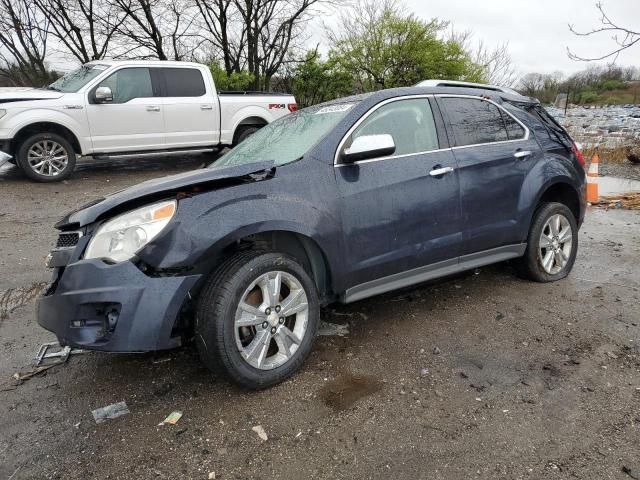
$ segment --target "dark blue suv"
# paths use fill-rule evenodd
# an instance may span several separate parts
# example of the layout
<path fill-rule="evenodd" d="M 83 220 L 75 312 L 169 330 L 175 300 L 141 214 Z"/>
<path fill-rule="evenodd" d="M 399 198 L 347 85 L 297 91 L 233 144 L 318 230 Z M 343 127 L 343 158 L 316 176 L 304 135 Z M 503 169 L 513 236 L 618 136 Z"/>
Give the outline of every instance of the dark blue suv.
<path fill-rule="evenodd" d="M 585 162 L 565 130 L 533 99 L 489 89 L 450 87 L 391 89 L 302 109 L 265 127 L 206 169 L 146 182 L 104 198 L 66 216 L 56 226 L 61 232 L 47 264 L 54 269 L 52 284 L 38 301 L 37 316 L 41 326 L 56 333 L 61 344 L 102 351 L 135 352 L 174 348 L 193 338 L 204 362 L 239 384 L 253 389 L 271 386 L 295 372 L 310 352 L 319 322 L 320 306 L 333 302 L 351 302 L 446 275 L 514 258 L 521 274 L 542 283 L 568 276 L 577 255 L 579 229 L 584 215 Z"/>

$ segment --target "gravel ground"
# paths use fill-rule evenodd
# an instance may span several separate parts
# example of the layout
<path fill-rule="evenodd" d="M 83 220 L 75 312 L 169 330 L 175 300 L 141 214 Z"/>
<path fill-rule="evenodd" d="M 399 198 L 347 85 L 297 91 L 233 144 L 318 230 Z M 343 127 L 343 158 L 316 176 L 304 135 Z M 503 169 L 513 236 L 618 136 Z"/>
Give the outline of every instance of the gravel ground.
<path fill-rule="evenodd" d="M 35 324 L 32 299 L 40 284 L 49 278 L 42 262 L 56 236 L 51 225 L 68 210 L 104 194 L 150 178 L 196 167 L 203 159 L 196 157 L 161 161 L 105 162 L 82 170 L 65 184 L 43 185 L 26 182 L 10 167 L 0 172 L 0 338 L 0 479 L 147 479 L 151 478 L 290 479 L 418 478 L 423 479 L 640 479 L 640 271 L 637 266 L 640 249 L 640 212 L 591 210 L 581 232 L 580 251 L 572 276 L 556 284 L 535 284 L 518 279 L 508 263 L 349 305 L 335 305 L 323 310 L 322 320 L 342 326 L 346 336 L 321 336 L 304 368 L 290 380 L 265 392 L 244 392 L 209 374 L 190 347 L 160 354 L 131 355 L 85 354 L 19 384 L 10 378 L 16 372 L 26 372 L 38 345 L 53 338 Z M 125 400 L 131 413 L 96 425 L 91 410 Z M 157 426 L 174 409 L 185 413 L 176 425 Z M 269 440 L 263 441 L 252 428 L 261 425 Z"/>
<path fill-rule="evenodd" d="M 606 159 L 600 160 L 599 167 L 599 174 L 602 176 L 606 176 L 622 178 L 636 180 L 640 180 L 640 164 L 634 164 L 626 160 L 619 162 L 607 162 Z"/>

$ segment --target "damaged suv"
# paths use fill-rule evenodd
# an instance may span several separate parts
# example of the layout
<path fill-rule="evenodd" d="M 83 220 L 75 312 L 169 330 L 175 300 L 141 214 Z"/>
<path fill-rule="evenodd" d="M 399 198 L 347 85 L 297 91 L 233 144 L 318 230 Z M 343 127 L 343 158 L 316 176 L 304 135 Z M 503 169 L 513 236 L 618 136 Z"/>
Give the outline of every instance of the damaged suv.
<path fill-rule="evenodd" d="M 543 283 L 564 278 L 572 268 L 578 248 L 578 230 L 584 216 L 584 160 L 567 133 L 532 99 L 499 90 L 455 86 L 394 89 L 335 101 L 298 111 L 264 127 L 208 168 L 143 183 L 98 200 L 66 216 L 55 226 L 61 232 L 47 263 L 54 270 L 52 284 L 38 300 L 37 317 L 41 326 L 55 333 L 62 345 L 112 352 L 140 352 L 174 348 L 193 338 L 205 365 L 247 388 L 264 388 L 280 382 L 298 369 L 310 352 L 318 326 L 321 306 L 334 302 L 348 303 L 450 274 L 514 258 L 521 274 Z"/>

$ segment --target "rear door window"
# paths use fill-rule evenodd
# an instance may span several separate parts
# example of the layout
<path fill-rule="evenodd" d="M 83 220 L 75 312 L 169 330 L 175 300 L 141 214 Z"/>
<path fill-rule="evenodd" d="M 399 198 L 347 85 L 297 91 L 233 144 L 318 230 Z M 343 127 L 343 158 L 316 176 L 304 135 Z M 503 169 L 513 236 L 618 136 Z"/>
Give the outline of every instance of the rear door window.
<path fill-rule="evenodd" d="M 363 122 L 353 133 L 347 147 L 356 138 L 361 136 L 387 134 L 392 136 L 396 147 L 395 156 L 413 154 L 435 150 L 439 148 L 436 126 L 429 102 L 426 98 L 418 98 L 391 102 L 377 109 L 368 117 Z"/>
<path fill-rule="evenodd" d="M 206 91 L 202 74 L 200 70 L 193 68 L 162 68 L 165 81 L 165 96 L 170 97 L 199 97 L 204 95 Z"/>
<path fill-rule="evenodd" d="M 524 139 L 526 133 L 525 130 L 520 123 L 519 123 L 509 114 L 503 111 L 502 114 L 506 127 L 509 139 L 510 140 Z"/>
<path fill-rule="evenodd" d="M 455 146 L 465 146 L 499 142 L 509 140 L 509 135 L 500 110 L 497 106 L 490 102 L 479 99 L 458 97 L 444 97 L 440 100 L 446 112 L 455 140 Z M 515 127 L 512 134 L 517 135 Z"/>

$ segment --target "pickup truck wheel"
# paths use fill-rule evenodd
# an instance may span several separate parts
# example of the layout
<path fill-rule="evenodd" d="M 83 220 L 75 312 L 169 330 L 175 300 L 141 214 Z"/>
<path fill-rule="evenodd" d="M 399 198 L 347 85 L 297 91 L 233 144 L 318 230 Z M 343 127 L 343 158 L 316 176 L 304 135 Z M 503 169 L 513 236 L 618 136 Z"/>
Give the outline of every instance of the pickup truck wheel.
<path fill-rule="evenodd" d="M 63 137 L 53 133 L 38 133 L 25 139 L 17 148 L 17 164 L 30 179 L 40 182 L 52 182 L 61 181 L 69 177 L 74 171 L 76 160 L 76 155 L 70 142 Z"/>
<path fill-rule="evenodd" d="M 260 127 L 254 126 L 247 126 L 245 127 L 241 127 L 236 134 L 234 142 L 234 146 L 238 145 L 259 130 Z"/>
<path fill-rule="evenodd" d="M 566 277 L 570 273 L 576 258 L 578 247 L 578 228 L 574 215 L 566 205 L 560 203 L 551 202 L 541 204 L 534 214 L 528 238 L 527 248 L 523 257 L 519 259 L 517 266 L 520 274 L 526 278 L 540 282 L 550 282 L 559 280 Z"/>
<path fill-rule="evenodd" d="M 230 257 L 210 278 L 200 296 L 196 313 L 195 338 L 201 359 L 212 371 L 224 373 L 231 381 L 245 388 L 254 389 L 267 388 L 283 381 L 298 369 L 311 351 L 319 322 L 319 302 L 315 284 L 299 262 L 290 256 L 278 252 L 245 251 Z"/>

